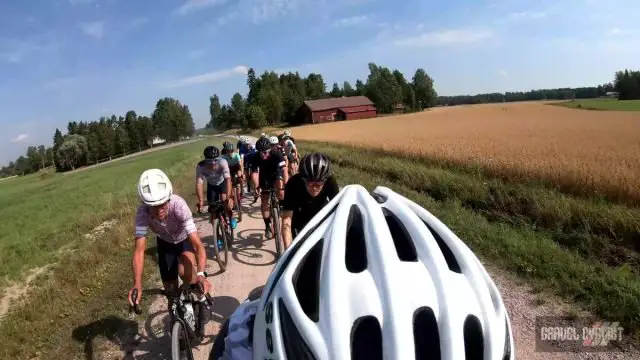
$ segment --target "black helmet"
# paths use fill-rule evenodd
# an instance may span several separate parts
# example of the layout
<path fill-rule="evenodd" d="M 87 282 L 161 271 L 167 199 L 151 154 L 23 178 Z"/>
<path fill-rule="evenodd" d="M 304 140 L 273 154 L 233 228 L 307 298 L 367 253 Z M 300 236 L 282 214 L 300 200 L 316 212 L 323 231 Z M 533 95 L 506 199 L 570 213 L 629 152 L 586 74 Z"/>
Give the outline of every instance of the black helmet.
<path fill-rule="evenodd" d="M 264 151 L 271 149 L 271 143 L 267 137 L 262 137 L 257 141 L 256 146 L 257 151 L 261 152 Z"/>
<path fill-rule="evenodd" d="M 220 156 L 218 148 L 214 146 L 207 146 L 204 150 L 204 155 L 205 159 L 214 159 Z"/>
<path fill-rule="evenodd" d="M 299 171 L 302 177 L 307 180 L 312 181 L 325 181 L 329 177 L 330 173 L 330 162 L 329 158 L 325 155 L 321 153 L 316 152 L 307 155 L 303 157 L 299 166 Z"/>
<path fill-rule="evenodd" d="M 234 149 L 234 145 L 232 143 L 228 142 L 224 142 L 223 145 L 223 149 L 229 151 L 235 150 Z"/>

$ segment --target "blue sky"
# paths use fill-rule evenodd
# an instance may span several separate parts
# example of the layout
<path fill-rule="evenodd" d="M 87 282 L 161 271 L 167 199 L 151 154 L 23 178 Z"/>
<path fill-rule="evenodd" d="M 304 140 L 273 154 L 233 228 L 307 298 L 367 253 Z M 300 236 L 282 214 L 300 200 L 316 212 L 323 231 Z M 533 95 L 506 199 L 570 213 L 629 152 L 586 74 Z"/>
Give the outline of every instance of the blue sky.
<path fill-rule="evenodd" d="M 235 91 L 246 93 L 245 76 L 247 67 L 254 67 L 259 73 L 266 69 L 322 73 L 329 88 L 334 81 L 365 79 L 370 61 L 403 71 L 408 78 L 417 67 L 423 67 L 434 78 L 437 92 L 443 95 L 599 84 L 611 80 L 615 71 L 621 68 L 640 68 L 640 25 L 637 21 L 640 5 L 637 0 L 570 0 L 558 1 L 490 0 L 484 1 L 456 0 L 438 1 L 416 0 L 65 0 L 0 0 L 0 125 L 3 129 L 0 141 L 0 165 L 23 154 L 28 145 L 50 144 L 55 127 L 65 129 L 68 121 L 94 120 L 103 115 L 122 115 L 131 108 L 141 114 L 150 114 L 159 97 L 172 96 L 189 105 L 198 128 L 208 122 L 208 97 L 216 92 L 225 103 Z"/>

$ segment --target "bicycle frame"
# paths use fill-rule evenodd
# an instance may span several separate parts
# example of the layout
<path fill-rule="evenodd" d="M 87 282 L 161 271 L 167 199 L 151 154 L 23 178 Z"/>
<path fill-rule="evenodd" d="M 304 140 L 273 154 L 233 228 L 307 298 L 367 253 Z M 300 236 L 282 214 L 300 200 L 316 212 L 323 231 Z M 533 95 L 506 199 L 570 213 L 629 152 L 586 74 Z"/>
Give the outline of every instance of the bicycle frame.
<path fill-rule="evenodd" d="M 185 329 L 186 343 L 187 345 L 186 350 L 188 359 L 193 359 L 192 347 L 195 339 L 197 339 L 196 329 L 199 325 L 199 319 L 202 315 L 202 313 L 196 313 L 194 309 L 194 328 L 191 327 L 184 318 L 184 308 L 187 303 L 194 304 L 196 303 L 194 296 L 197 285 L 185 284 L 183 282 L 178 293 L 168 298 L 171 303 L 170 311 L 172 320 L 170 329 L 171 327 L 172 330 L 176 322 L 180 322 L 183 329 Z M 213 305 L 213 301 L 210 295 L 205 293 L 206 302 L 211 306 Z M 200 311 L 203 310 L 201 306 Z M 206 324 L 200 324 L 203 326 Z"/>

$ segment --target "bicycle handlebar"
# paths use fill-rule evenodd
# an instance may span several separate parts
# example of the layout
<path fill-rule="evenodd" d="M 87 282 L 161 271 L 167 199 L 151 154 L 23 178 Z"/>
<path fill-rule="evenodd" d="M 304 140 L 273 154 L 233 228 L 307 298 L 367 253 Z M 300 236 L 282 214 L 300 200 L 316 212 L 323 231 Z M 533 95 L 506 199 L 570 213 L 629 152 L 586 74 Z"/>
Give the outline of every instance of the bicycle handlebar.
<path fill-rule="evenodd" d="M 138 290 L 137 288 L 132 290 L 131 300 L 134 305 L 132 307 L 130 304 L 129 308 L 129 312 L 131 312 L 133 310 L 138 315 L 140 315 L 142 312 L 140 308 L 138 302 L 137 304 L 138 298 Z"/>

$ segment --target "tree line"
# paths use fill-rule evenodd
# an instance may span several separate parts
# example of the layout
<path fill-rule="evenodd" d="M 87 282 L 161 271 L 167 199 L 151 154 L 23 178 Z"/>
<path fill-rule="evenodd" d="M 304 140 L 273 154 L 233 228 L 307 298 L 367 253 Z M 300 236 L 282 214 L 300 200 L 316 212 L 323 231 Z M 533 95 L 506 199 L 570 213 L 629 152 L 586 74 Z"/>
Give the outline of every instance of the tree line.
<path fill-rule="evenodd" d="M 369 75 L 365 81 L 357 79 L 354 87 L 347 80 L 341 85 L 334 82 L 329 92 L 322 74 L 312 73 L 303 78 L 297 71 L 280 74 L 273 71 L 265 71 L 258 77 L 253 68 L 249 69 L 247 76 L 248 93 L 244 96 L 239 93 L 235 93 L 228 104 L 221 105 L 219 97 L 215 94 L 210 97 L 210 120 L 206 127 L 224 130 L 231 128 L 254 129 L 279 123 L 298 124 L 303 120 L 298 112 L 304 101 L 336 97 L 365 95 L 376 105 L 378 113 L 392 113 L 401 105 L 405 112 L 417 111 L 436 105 L 437 96 L 432 78 L 422 69 L 417 69 L 409 81 L 399 70 L 368 63 Z"/>
<path fill-rule="evenodd" d="M 632 71 L 625 69 L 624 71 L 620 71 L 616 72 L 614 82 L 616 91 L 619 93 L 618 100 L 635 100 L 640 99 L 640 71 Z"/>
<path fill-rule="evenodd" d="M 640 99 L 640 71 L 623 70 L 615 73 L 615 78 L 613 82 L 591 87 L 546 89 L 532 90 L 524 92 L 486 93 L 474 95 L 440 96 L 437 99 L 437 105 L 441 106 L 444 105 L 450 106 L 454 105 L 492 103 L 505 102 L 547 100 L 566 100 L 595 98 L 607 96 L 616 96 L 618 100 L 629 100 Z M 614 95 L 609 95 L 613 93 L 618 93 Z"/>
<path fill-rule="evenodd" d="M 154 112 L 150 116 L 141 116 L 131 109 L 123 116 L 100 117 L 97 121 L 70 121 L 67 126 L 67 133 L 63 135 L 60 130 L 56 129 L 53 138 L 53 144 L 50 148 L 43 145 L 29 147 L 25 156 L 21 156 L 0 169 L 0 177 L 29 174 L 50 166 L 55 166 L 57 172 L 61 172 L 92 164 L 126 154 L 144 150 L 153 146 L 153 141 L 156 137 L 169 142 L 176 141 L 194 135 L 195 127 L 192 116 L 187 105 L 181 104 L 178 100 L 171 98 L 163 98 L 158 100 Z"/>

